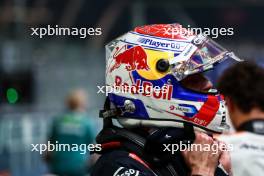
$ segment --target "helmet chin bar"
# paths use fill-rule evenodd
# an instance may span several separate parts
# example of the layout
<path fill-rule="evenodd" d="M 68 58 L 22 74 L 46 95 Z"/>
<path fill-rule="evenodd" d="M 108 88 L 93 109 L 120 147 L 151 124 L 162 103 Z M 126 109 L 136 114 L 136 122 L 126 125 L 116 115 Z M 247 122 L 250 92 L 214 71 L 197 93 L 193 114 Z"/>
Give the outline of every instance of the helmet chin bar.
<path fill-rule="evenodd" d="M 131 100 L 125 100 L 124 105 L 120 107 L 116 107 L 110 108 L 110 102 L 109 98 L 107 98 L 105 104 L 105 109 L 100 111 L 99 116 L 100 117 L 104 119 L 104 127 L 110 126 L 114 125 L 112 123 L 112 119 L 117 119 L 118 121 L 123 127 L 128 128 L 142 127 L 161 128 L 166 127 L 185 128 L 186 126 L 187 125 L 192 126 L 195 131 L 198 131 L 209 134 L 216 133 L 222 133 L 228 131 L 230 128 L 228 124 L 226 122 L 226 117 L 224 116 L 223 115 L 221 123 L 220 125 L 215 127 L 216 130 L 213 130 L 206 127 L 202 126 L 186 121 L 182 120 L 170 119 L 161 119 L 163 118 L 157 119 L 147 119 L 147 120 L 130 117 L 122 117 L 124 113 L 131 113 L 135 112 L 136 108 L 134 104 Z"/>
<path fill-rule="evenodd" d="M 121 117 L 117 117 L 119 118 L 116 118 L 121 125 L 126 128 L 144 127 L 157 128 L 175 127 L 176 128 L 184 128 L 186 123 L 187 124 L 193 126 L 195 132 L 196 131 L 202 132 L 208 134 L 218 133 L 220 134 L 227 130 L 224 126 L 222 127 L 216 128 L 220 130 L 219 131 L 215 131 L 202 126 L 197 125 L 186 121 L 176 120 L 162 120 L 160 119 L 142 120 L 130 118 L 124 117 L 126 118 Z M 229 125 L 225 124 L 226 125 L 228 126 Z"/>

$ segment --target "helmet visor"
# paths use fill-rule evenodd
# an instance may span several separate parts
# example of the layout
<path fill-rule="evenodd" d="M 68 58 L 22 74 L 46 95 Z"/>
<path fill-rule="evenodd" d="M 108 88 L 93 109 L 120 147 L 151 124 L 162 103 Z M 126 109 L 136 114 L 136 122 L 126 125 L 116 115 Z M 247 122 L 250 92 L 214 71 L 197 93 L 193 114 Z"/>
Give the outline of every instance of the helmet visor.
<path fill-rule="evenodd" d="M 214 66 L 223 61 L 230 58 L 234 59 L 238 61 L 242 61 L 240 59 L 233 54 L 233 52 L 230 52 L 212 40 L 203 36 L 198 36 L 192 41 L 194 42 L 190 43 L 182 53 L 174 58 L 171 65 L 172 65 L 171 70 L 173 74 L 176 78 L 179 81 L 190 75 L 197 73 L 200 73 L 213 68 Z"/>

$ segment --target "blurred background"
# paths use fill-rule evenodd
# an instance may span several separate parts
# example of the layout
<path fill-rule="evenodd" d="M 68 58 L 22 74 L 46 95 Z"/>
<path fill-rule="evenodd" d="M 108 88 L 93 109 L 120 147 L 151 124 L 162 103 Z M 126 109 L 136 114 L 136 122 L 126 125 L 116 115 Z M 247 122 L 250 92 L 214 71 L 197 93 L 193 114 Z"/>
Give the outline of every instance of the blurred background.
<path fill-rule="evenodd" d="M 69 92 L 77 88 L 83 88 L 88 94 L 88 104 L 87 111 L 94 124 L 94 133 L 98 132 L 101 127 L 98 111 L 104 102 L 104 95 L 97 94 L 98 86 L 104 86 L 104 71 L 105 67 L 104 44 L 139 25 L 158 23 L 173 23 L 178 22 L 185 26 L 208 28 L 222 27 L 229 28 L 234 28 L 234 36 L 220 36 L 215 40 L 227 48 L 234 51 L 241 58 L 248 60 L 255 60 L 261 64 L 264 64 L 264 25 L 263 21 L 264 15 L 264 1 L 260 0 L 221 0 L 216 1 L 208 0 L 157 0 L 147 1 L 139 0 L 135 1 L 125 0 L 99 0 L 95 1 L 85 0 L 0 0 L 0 170 L 8 169 L 12 176 L 34 176 L 43 175 L 48 172 L 47 167 L 38 153 L 31 152 L 31 143 L 45 143 L 49 132 L 51 122 L 55 115 L 65 110 L 64 101 Z M 31 36 L 31 27 L 47 27 L 47 25 L 58 25 L 62 27 L 85 27 L 102 28 L 102 36 L 88 36 L 84 39 L 74 36 L 46 36 L 41 39 L 36 36 Z M 228 63 L 218 68 L 216 72 L 210 73 L 215 81 Z"/>

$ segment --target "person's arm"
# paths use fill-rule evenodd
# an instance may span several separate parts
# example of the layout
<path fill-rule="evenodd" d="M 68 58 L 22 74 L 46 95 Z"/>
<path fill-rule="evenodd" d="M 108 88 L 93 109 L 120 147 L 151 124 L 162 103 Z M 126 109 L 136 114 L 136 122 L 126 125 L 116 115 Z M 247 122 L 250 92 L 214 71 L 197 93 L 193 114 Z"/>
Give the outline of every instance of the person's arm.
<path fill-rule="evenodd" d="M 52 142 L 50 143 L 55 143 L 56 130 L 57 122 L 56 117 L 55 120 L 54 119 L 51 125 L 50 131 L 48 135 L 48 141 Z M 43 156 L 45 161 L 48 163 L 52 160 L 52 152 L 47 151 L 43 154 L 45 155 Z"/>
<path fill-rule="evenodd" d="M 222 153 L 220 157 L 219 162 L 220 163 L 218 167 L 221 168 L 222 171 L 227 175 L 232 175 L 231 165 L 231 161 L 230 154 L 225 143 L 221 141 L 220 142 L 221 145 L 219 146 L 223 148 L 221 148 Z"/>

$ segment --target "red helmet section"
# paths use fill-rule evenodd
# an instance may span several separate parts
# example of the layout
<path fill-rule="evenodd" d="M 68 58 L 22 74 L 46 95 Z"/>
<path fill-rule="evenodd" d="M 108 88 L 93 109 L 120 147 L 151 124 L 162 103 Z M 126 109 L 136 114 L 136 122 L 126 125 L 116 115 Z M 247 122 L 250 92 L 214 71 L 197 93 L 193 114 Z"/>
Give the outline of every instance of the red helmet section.
<path fill-rule="evenodd" d="M 193 35 L 192 32 L 185 28 L 183 28 L 180 24 L 174 23 L 176 24 L 158 24 L 148 25 L 137 27 L 134 30 L 134 32 L 147 35 L 154 36 L 171 39 L 186 39 L 191 36 Z"/>

